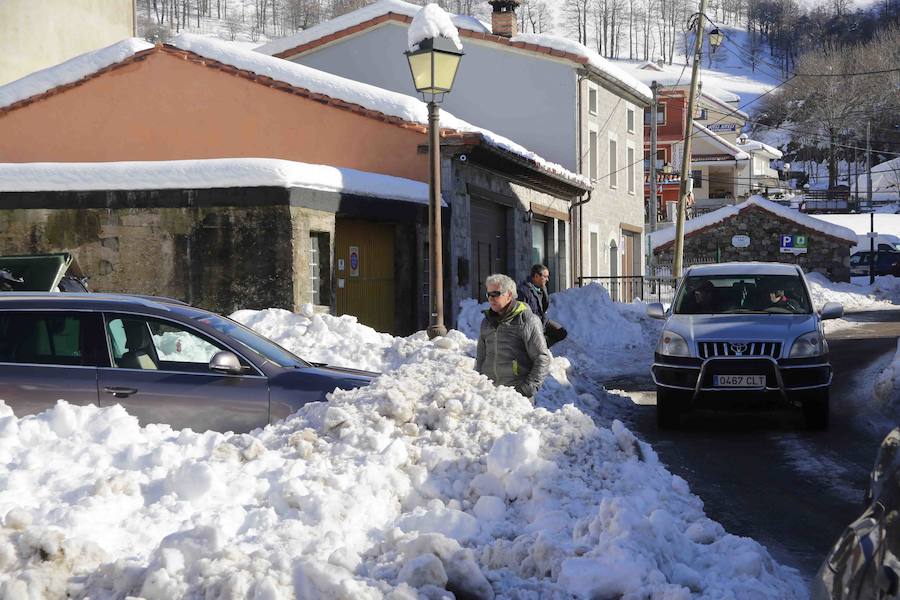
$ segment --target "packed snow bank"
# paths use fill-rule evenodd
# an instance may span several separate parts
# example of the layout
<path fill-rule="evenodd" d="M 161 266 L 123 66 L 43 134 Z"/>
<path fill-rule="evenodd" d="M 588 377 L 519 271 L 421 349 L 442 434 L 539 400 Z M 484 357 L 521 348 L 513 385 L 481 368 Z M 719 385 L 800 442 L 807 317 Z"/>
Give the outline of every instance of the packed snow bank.
<path fill-rule="evenodd" d="M 0 580 L 0 597 L 204 598 L 449 598 L 446 589 L 467 597 L 578 598 L 615 597 L 697 598 L 802 598 L 807 594 L 797 572 L 776 564 L 759 543 L 730 535 L 704 515 L 701 500 L 691 494 L 685 481 L 667 471 L 652 450 L 617 421 L 603 428 L 578 409 L 574 390 L 565 380 L 566 358 L 558 358 L 536 407 L 510 388 L 496 387 L 473 370 L 473 342 L 457 332 L 430 342 L 422 333 L 403 339 L 378 334 L 348 318 L 270 310 L 237 312 L 246 322 L 310 357 L 388 371 L 364 389 L 334 392 L 327 403 L 311 403 L 285 421 L 250 434 L 179 431 L 157 425 L 143 427 L 120 407 L 77 407 L 62 403 L 39 415 L 19 419 L 0 401 Z M 620 310 L 598 288 L 570 291 L 584 297 L 582 315 Z M 607 327 L 623 327 L 632 317 L 607 315 Z M 562 318 L 570 292 L 553 297 Z M 549 411 L 542 402 L 559 401 Z"/>
<path fill-rule="evenodd" d="M 827 302 L 838 302 L 843 305 L 845 312 L 854 312 L 868 310 L 896 309 L 900 303 L 900 279 L 890 276 L 882 276 L 876 277 L 875 283 L 870 285 L 859 285 L 851 283 L 840 283 L 832 282 L 820 273 L 806 273 L 814 306 L 820 307 Z"/>

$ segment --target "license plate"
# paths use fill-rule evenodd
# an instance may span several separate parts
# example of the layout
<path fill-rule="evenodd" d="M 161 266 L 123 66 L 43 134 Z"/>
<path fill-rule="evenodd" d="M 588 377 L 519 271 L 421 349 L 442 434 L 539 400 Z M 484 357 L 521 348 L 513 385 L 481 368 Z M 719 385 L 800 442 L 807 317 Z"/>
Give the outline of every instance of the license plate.
<path fill-rule="evenodd" d="M 714 385 L 718 387 L 765 387 L 766 383 L 766 379 L 765 375 L 714 375 Z"/>

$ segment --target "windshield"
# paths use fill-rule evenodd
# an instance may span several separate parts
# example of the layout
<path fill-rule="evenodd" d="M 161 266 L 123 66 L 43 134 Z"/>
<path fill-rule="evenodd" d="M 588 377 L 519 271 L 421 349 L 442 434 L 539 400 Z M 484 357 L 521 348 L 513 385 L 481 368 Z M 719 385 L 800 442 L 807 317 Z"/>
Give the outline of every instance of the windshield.
<path fill-rule="evenodd" d="M 205 315 L 196 319 L 196 320 L 214 328 L 220 332 L 225 334 L 244 348 L 263 358 L 283 367 L 292 367 L 296 366 L 307 367 L 311 365 L 277 344 L 235 321 L 216 315 Z"/>
<path fill-rule="evenodd" d="M 680 289 L 673 305 L 673 314 L 714 314 L 759 313 L 804 314 L 811 313 L 811 304 L 804 285 L 800 277 L 796 275 L 712 275 L 703 277 L 695 276 L 687 277 Z"/>

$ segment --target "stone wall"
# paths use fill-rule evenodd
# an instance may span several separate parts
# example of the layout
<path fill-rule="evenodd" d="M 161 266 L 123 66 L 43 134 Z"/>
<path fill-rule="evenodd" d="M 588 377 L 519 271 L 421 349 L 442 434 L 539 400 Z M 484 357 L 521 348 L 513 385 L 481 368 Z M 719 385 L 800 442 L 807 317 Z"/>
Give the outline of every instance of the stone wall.
<path fill-rule="evenodd" d="M 784 219 L 756 206 L 751 206 L 742 210 L 739 214 L 701 230 L 693 232 L 685 237 L 684 247 L 685 265 L 690 265 L 688 257 L 719 257 L 720 262 L 741 261 L 779 262 L 800 265 L 805 272 L 820 272 L 833 281 L 850 282 L 849 261 L 851 242 L 838 239 L 805 227 L 794 221 Z M 808 236 L 808 251 L 803 254 L 780 253 L 780 236 L 789 234 Z M 674 247 L 671 243 L 655 253 L 660 263 L 672 263 Z M 749 247 L 737 248 L 731 244 L 734 235 L 744 235 L 750 238 Z"/>
<path fill-rule="evenodd" d="M 292 218 L 285 191 L 276 187 L 232 190 L 178 190 L 123 192 L 0 193 L 0 254 L 21 254 L 69 251 L 75 256 L 93 291 L 159 295 L 184 300 L 194 305 L 227 314 L 239 308 L 294 307 L 294 277 L 292 261 Z M 308 269 L 301 273 L 298 283 L 308 279 Z"/>

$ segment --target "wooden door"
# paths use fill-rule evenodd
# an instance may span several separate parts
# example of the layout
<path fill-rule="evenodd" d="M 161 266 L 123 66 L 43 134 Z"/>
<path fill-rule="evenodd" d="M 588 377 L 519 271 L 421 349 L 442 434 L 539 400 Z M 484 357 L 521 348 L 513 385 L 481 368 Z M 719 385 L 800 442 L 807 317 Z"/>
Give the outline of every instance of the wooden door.
<path fill-rule="evenodd" d="M 335 250 L 336 310 L 338 315 L 349 314 L 356 316 L 360 322 L 381 332 L 395 333 L 395 314 L 394 225 L 338 218 L 335 228 Z"/>

